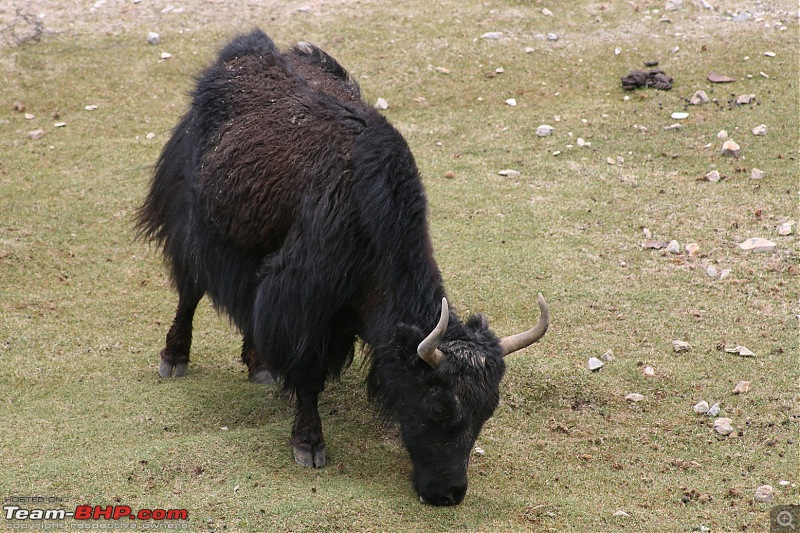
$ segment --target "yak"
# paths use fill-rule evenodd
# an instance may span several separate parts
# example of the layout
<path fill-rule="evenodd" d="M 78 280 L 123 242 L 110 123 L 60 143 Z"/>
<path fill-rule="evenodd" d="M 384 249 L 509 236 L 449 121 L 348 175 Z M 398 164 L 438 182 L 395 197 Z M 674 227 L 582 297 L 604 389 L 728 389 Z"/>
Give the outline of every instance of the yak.
<path fill-rule="evenodd" d="M 540 320 L 532 329 L 501 339 L 490 330 L 484 316 L 470 316 L 464 323 L 448 306 L 441 274 L 433 255 L 427 220 L 427 202 L 416 162 L 405 140 L 377 110 L 363 101 L 358 84 L 336 60 L 316 46 L 304 42 L 283 53 L 260 28 L 234 38 L 196 79 L 189 108 L 173 131 L 157 160 L 147 196 L 136 215 L 138 236 L 160 246 L 180 301 L 160 357 L 159 373 L 163 379 L 187 374 L 194 311 L 205 294 L 217 309 L 227 315 L 243 336 L 241 357 L 251 380 L 263 383 L 280 382 L 297 404 L 290 442 L 297 464 L 320 468 L 326 463 L 326 448 L 317 402 L 327 380 L 337 378 L 353 360 L 357 337 L 365 345 L 368 397 L 386 419 L 397 424 L 413 465 L 412 482 L 421 502 L 436 505 L 460 504 L 467 490 L 467 465 L 476 437 L 499 403 L 499 386 L 505 370 L 504 357 L 541 339 L 549 325 L 549 309 L 539 293 Z"/>

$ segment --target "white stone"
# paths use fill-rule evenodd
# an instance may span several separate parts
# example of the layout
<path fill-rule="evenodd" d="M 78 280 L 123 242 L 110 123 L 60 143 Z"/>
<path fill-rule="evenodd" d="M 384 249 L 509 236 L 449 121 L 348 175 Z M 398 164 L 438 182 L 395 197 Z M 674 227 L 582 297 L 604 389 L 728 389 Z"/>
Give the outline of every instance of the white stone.
<path fill-rule="evenodd" d="M 587 364 L 589 370 L 594 372 L 600 370 L 604 365 L 604 363 L 599 359 L 595 357 L 590 357 Z"/>
<path fill-rule="evenodd" d="M 601 360 L 606 362 L 610 362 L 615 360 L 615 356 L 613 354 L 612 350 L 607 350 L 600 358 Z"/>
<path fill-rule="evenodd" d="M 96 105 L 86 105 L 85 108 L 86 111 L 92 111 L 98 109 L 98 106 Z"/>
<path fill-rule="evenodd" d="M 160 43 L 160 37 L 159 33 L 153 32 L 148 32 L 147 38 L 147 42 L 152 45 L 156 45 Z"/>
<path fill-rule="evenodd" d="M 536 131 L 536 135 L 540 137 L 544 137 L 549 136 L 553 133 L 554 129 L 554 127 L 544 124 L 546 125 L 541 125 L 537 127 Z"/>
<path fill-rule="evenodd" d="M 636 393 L 631 393 L 625 396 L 625 400 L 636 403 L 637 402 L 644 400 L 644 396 L 642 394 Z"/>
<path fill-rule="evenodd" d="M 693 406 L 693 411 L 697 414 L 704 414 L 708 412 L 709 408 L 709 406 L 707 402 L 703 400 L 699 402 Z"/>
<path fill-rule="evenodd" d="M 666 11 L 675 11 L 683 9 L 683 0 L 667 0 L 664 9 Z"/>
<path fill-rule="evenodd" d="M 694 95 L 690 98 L 689 103 L 692 105 L 699 105 L 710 102 L 710 100 L 704 90 L 699 90 L 694 93 Z"/>
<path fill-rule="evenodd" d="M 485 452 L 483 448 L 479 447 L 475 447 L 474 451 L 475 455 L 480 456 L 484 456 L 485 454 Z"/>
<path fill-rule="evenodd" d="M 739 245 L 740 249 L 747 251 L 762 252 L 773 252 L 777 245 L 773 242 L 766 239 L 760 238 L 750 238 L 743 242 Z"/>
<path fill-rule="evenodd" d="M 707 416 L 713 417 L 719 414 L 721 410 L 719 403 L 714 403 L 709 409 L 706 413 Z"/>
<path fill-rule="evenodd" d="M 748 357 L 753 357 L 756 355 L 746 347 L 742 346 L 737 346 L 733 348 L 726 348 L 724 352 L 731 353 L 735 353 L 741 356 Z"/>
<path fill-rule="evenodd" d="M 520 171 L 519 171 L 512 169 L 506 169 L 498 171 L 498 174 L 505 177 L 515 177 L 521 175 Z"/>
<path fill-rule="evenodd" d="M 145 138 L 149 140 L 149 139 L 153 139 L 156 135 L 154 134 L 156 133 L 150 132 L 146 134 Z"/>
<path fill-rule="evenodd" d="M 541 11 L 544 16 L 553 16 L 553 13 L 547 8 L 543 8 L 542 11 Z"/>
<path fill-rule="evenodd" d="M 505 100 L 505 103 L 509 106 L 514 107 L 518 104 L 517 103 L 516 99 L 512 98 L 508 98 L 510 99 Z"/>
<path fill-rule="evenodd" d="M 754 500 L 758 502 L 772 502 L 774 495 L 774 488 L 770 485 L 762 485 L 757 488 L 754 495 Z"/>
<path fill-rule="evenodd" d="M 705 175 L 705 179 L 708 181 L 713 182 L 718 182 L 721 180 L 721 176 L 717 170 L 713 170 L 711 171 Z"/>
<path fill-rule="evenodd" d="M 385 99 L 381 97 L 382 98 L 378 98 L 376 102 L 374 107 L 380 110 L 386 110 L 390 107 L 388 103 Z"/>
<path fill-rule="evenodd" d="M 768 57 L 776 57 L 776 53 L 768 51 L 763 53 L 765 54 L 764 55 Z"/>
<path fill-rule="evenodd" d="M 724 141 L 722 148 L 722 155 L 728 155 L 736 157 L 741 154 L 741 149 L 738 144 L 731 140 Z"/>
<path fill-rule="evenodd" d="M 682 120 L 688 118 L 689 114 L 690 113 L 682 112 L 676 112 L 672 113 L 671 118 L 675 120 Z"/>
<path fill-rule="evenodd" d="M 728 418 L 718 418 L 714 420 L 713 426 L 714 430 L 721 435 L 727 436 L 734 431 L 734 429 L 731 424 L 732 424 L 732 420 Z"/>
<path fill-rule="evenodd" d="M 760 125 L 752 129 L 752 133 L 757 136 L 765 136 L 767 133 L 767 126 L 763 124 Z"/>
<path fill-rule="evenodd" d="M 752 168 L 750 178 L 753 179 L 762 179 L 764 175 L 763 171 L 757 168 Z"/>
<path fill-rule="evenodd" d="M 557 41 L 559 38 L 557 34 L 553 33 L 548 33 L 546 38 L 550 41 Z"/>
<path fill-rule="evenodd" d="M 651 377 L 655 376 L 655 370 L 652 366 L 648 366 L 643 369 L 643 374 L 646 376 Z"/>
<path fill-rule="evenodd" d="M 751 382 L 746 380 L 739 380 L 733 390 L 733 394 L 741 394 L 749 392 L 751 386 Z"/>
<path fill-rule="evenodd" d="M 794 224 L 791 220 L 790 222 L 786 222 L 781 224 L 778 228 L 778 231 L 777 229 L 779 235 L 784 236 L 791 235 L 793 231 L 793 224 Z"/>
<path fill-rule="evenodd" d="M 676 353 L 687 352 L 691 350 L 691 345 L 687 342 L 679 340 L 673 340 L 672 342 L 673 348 Z"/>
<path fill-rule="evenodd" d="M 622 510 L 619 510 L 615 512 L 613 516 L 618 517 L 629 517 L 630 515 L 626 512 Z"/>
<path fill-rule="evenodd" d="M 666 252 L 673 254 L 678 254 L 680 251 L 680 245 L 677 240 L 673 240 L 671 241 L 670 241 L 666 248 Z"/>
<path fill-rule="evenodd" d="M 720 140 L 727 140 L 728 136 L 728 132 L 725 130 L 720 130 L 720 132 L 718 132 L 717 137 Z"/>
<path fill-rule="evenodd" d="M 163 61 L 172 57 L 170 53 L 166 52 L 161 52 L 160 57 Z"/>
<path fill-rule="evenodd" d="M 713 265 L 709 265 L 706 270 L 707 275 L 713 278 L 717 278 L 718 274 L 717 268 Z"/>
<path fill-rule="evenodd" d="M 502 32 L 487 32 L 480 36 L 481 39 L 494 40 L 500 39 L 503 35 Z"/>

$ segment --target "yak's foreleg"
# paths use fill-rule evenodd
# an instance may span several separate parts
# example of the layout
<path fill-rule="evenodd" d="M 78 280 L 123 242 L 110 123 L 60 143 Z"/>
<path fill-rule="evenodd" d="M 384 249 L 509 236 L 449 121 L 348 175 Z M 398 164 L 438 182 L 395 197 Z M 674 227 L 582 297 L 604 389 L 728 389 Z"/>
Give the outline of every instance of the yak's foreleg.
<path fill-rule="evenodd" d="M 166 344 L 160 355 L 161 361 L 159 367 L 159 373 L 162 378 L 181 377 L 185 375 L 187 370 L 192 339 L 192 322 L 197 305 L 205 292 L 194 286 L 184 286 L 179 289 L 179 301 L 174 321 L 166 337 Z"/>
<path fill-rule="evenodd" d="M 276 379 L 257 356 L 257 352 L 251 335 L 244 333 L 241 358 L 243 363 L 247 365 L 248 369 L 248 376 L 251 381 L 262 384 L 272 384 L 276 383 Z"/>
<path fill-rule="evenodd" d="M 309 388 L 298 389 L 296 393 L 297 405 L 291 440 L 295 461 L 302 466 L 320 468 L 324 466 L 326 461 L 325 444 L 318 407 L 318 398 L 323 386 L 314 386 Z"/>

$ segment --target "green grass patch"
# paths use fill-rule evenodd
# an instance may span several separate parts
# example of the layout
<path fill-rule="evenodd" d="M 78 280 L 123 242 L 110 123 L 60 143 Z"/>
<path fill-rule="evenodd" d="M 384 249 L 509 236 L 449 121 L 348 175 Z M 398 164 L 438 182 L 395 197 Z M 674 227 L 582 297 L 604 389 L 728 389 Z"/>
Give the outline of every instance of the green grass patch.
<path fill-rule="evenodd" d="M 192 531 L 690 531 L 764 531 L 772 505 L 798 502 L 798 240 L 777 234 L 778 224 L 798 218 L 798 51 L 796 5 L 761 7 L 721 1 L 713 12 L 690 5 L 678 12 L 664 12 L 662 2 L 563 2 L 546 18 L 537 2 L 413 2 L 395 3 L 341 2 L 305 14 L 286 8 L 202 24 L 191 18 L 163 18 L 159 48 L 145 43 L 146 22 L 108 35 L 71 31 L 45 36 L 41 42 L 3 48 L 0 117 L 0 319 L 0 496 L 63 496 L 67 510 L 81 503 L 188 510 Z M 427 188 L 434 248 L 453 304 L 461 314 L 484 312 L 499 335 L 517 332 L 536 320 L 535 293 L 542 291 L 553 309 L 551 330 L 540 343 L 509 359 L 500 407 L 477 441 L 487 454 L 471 460 L 469 495 L 457 509 L 420 506 L 409 481 L 410 463 L 393 430 L 377 422 L 363 391 L 364 371 L 358 363 L 323 393 L 320 407 L 328 445 L 329 467 L 311 471 L 294 465 L 288 444 L 293 408 L 282 394 L 247 382 L 237 333 L 204 302 L 198 311 L 189 376 L 169 382 L 157 378 L 158 355 L 177 303 L 156 250 L 133 240 L 131 216 L 144 197 L 152 165 L 186 105 L 192 79 L 228 37 L 257 23 L 283 45 L 302 39 L 318 43 L 351 71 L 369 101 L 388 99 L 387 115 L 410 143 Z M 622 92 L 619 77 L 654 57 L 674 79 L 674 90 Z M 714 434 L 710 418 L 694 415 L 691 406 L 702 399 L 720 403 L 737 430 L 728 438 Z M 700 244 L 698 257 L 641 249 L 645 227 L 658 239 Z M 698 88 L 719 102 L 693 107 L 680 129 L 664 130 Z M 773 254 L 745 253 L 736 244 L 756 235 L 778 243 Z M 743 147 L 740 159 L 722 157 L 717 132 L 724 129 Z M 598 373 L 588 373 L 585 360 L 610 350 L 617 356 Z M 755 488 L 766 483 L 776 487 L 773 504 L 753 501 Z M 705 77 L 712 69 L 738 78 L 734 84 L 713 85 Z M 732 22 L 730 14 L 746 7 L 760 13 L 750 22 Z M 753 105 L 728 105 L 737 94 L 756 94 Z M 745 345 L 757 355 L 746 359 L 723 351 Z M 717 184 L 698 180 L 713 168 L 726 178 Z M 689 353 L 673 353 L 676 338 L 693 344 Z M 750 393 L 733 395 L 738 380 L 752 381 Z M 536 137 L 540 123 L 556 127 L 551 137 Z M 707 267 L 731 271 L 725 279 L 711 279 Z M 769 134 L 757 138 L 749 130 L 766 123 Z M 646 396 L 639 404 L 623 399 L 633 391 Z M 33 119 L 10 108 L 19 99 Z M 762 180 L 749 179 L 753 166 L 766 172 Z M 499 40 L 479 39 L 488 31 L 503 32 Z M 37 127 L 46 131 L 40 140 L 26 138 Z M 497 175 L 508 167 L 521 173 L 513 178 Z M 173 56 L 160 62 L 162 48 Z"/>

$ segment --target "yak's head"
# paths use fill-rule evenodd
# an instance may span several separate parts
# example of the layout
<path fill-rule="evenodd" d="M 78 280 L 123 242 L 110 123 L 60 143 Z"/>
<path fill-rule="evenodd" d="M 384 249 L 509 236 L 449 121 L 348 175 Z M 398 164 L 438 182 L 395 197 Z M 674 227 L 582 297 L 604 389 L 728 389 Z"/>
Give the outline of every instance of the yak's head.
<path fill-rule="evenodd" d="M 438 325 L 417 347 L 417 357 L 409 364 L 395 360 L 378 362 L 372 368 L 370 382 L 376 395 L 380 396 L 385 410 L 399 424 L 403 441 L 409 452 L 413 465 L 412 480 L 421 502 L 435 505 L 457 505 L 463 500 L 467 489 L 467 468 L 472 448 L 484 423 L 493 413 L 499 402 L 499 385 L 505 370 L 504 357 L 537 341 L 543 336 L 549 326 L 549 312 L 543 297 L 539 295 L 541 318 L 535 327 L 522 333 L 501 339 L 495 336 L 482 316 L 476 314 L 462 324 L 456 319 L 451 324 L 447 302 L 443 299 L 441 315 Z M 410 328 L 398 337 L 399 349 L 405 351 L 413 338 L 420 339 L 419 329 Z"/>

